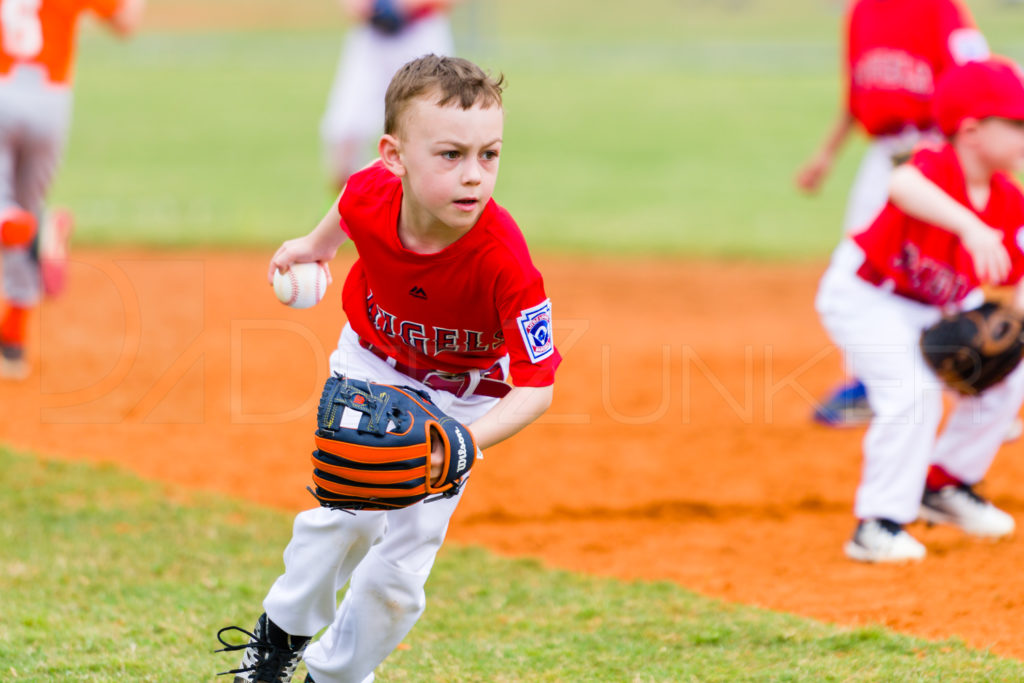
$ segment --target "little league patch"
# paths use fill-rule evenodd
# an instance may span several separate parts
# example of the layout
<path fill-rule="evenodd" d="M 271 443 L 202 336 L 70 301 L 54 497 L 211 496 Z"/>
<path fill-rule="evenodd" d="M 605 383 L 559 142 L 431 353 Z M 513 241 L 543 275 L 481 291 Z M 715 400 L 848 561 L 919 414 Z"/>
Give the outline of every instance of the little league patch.
<path fill-rule="evenodd" d="M 539 305 L 523 310 L 517 320 L 518 326 L 531 361 L 535 363 L 548 357 L 553 353 L 554 349 L 551 327 L 551 301 L 547 299 Z"/>

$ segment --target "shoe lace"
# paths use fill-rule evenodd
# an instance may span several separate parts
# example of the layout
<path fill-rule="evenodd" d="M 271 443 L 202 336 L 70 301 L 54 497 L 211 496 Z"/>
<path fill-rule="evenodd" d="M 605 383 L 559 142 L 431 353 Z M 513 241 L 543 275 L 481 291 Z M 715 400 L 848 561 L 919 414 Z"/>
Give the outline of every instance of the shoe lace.
<path fill-rule="evenodd" d="M 891 535 L 895 536 L 899 534 L 903 529 L 902 525 L 891 520 L 885 519 L 878 519 L 877 522 L 879 526 Z"/>
<path fill-rule="evenodd" d="M 957 486 L 957 489 L 968 497 L 973 502 L 980 505 L 984 505 L 988 503 L 983 497 L 976 493 L 972 486 L 962 483 Z"/>
<path fill-rule="evenodd" d="M 282 676 L 287 668 L 295 663 L 294 658 L 300 647 L 293 649 L 276 645 L 269 641 L 262 633 L 259 637 L 255 634 L 237 626 L 228 626 L 219 630 L 216 637 L 224 647 L 214 652 L 229 652 L 243 650 L 254 649 L 257 655 L 253 665 L 218 673 L 217 676 L 244 673 L 256 673 L 256 680 L 283 680 Z M 229 643 L 224 640 L 223 633 L 236 630 L 248 638 L 248 642 L 240 644 Z"/>

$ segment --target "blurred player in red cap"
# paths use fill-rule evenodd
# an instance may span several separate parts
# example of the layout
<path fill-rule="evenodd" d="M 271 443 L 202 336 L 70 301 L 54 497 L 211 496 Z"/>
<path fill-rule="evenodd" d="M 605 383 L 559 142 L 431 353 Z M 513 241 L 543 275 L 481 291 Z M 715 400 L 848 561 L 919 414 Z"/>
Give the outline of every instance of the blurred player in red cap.
<path fill-rule="evenodd" d="M 906 158 L 921 139 L 939 139 L 930 105 L 935 81 L 952 66 L 989 56 L 989 49 L 968 10 L 959 0 L 854 0 L 849 4 L 846 21 L 845 101 L 822 144 L 796 174 L 796 185 L 807 193 L 818 190 L 831 169 L 840 150 L 855 127 L 862 127 L 871 139 L 851 189 L 843 223 L 844 235 L 864 229 L 885 204 L 889 177 L 894 167 Z M 814 411 L 815 421 L 832 426 L 862 425 L 871 419 L 863 383 L 853 380 L 839 389 Z"/>
<path fill-rule="evenodd" d="M 1024 364 L 1002 381 L 976 396 L 960 398 L 951 409 L 941 433 L 937 433 L 943 414 L 943 385 L 927 366 L 919 346 L 920 333 L 947 312 L 976 308 L 985 298 L 980 286 L 1014 286 L 1014 305 L 1024 307 L 1024 193 L 1011 174 L 1024 168 L 1024 82 L 1018 69 L 1007 61 L 994 58 L 953 67 L 938 80 L 933 102 L 934 119 L 946 140 L 921 143 L 908 162 L 893 170 L 887 204 L 865 228 L 843 238 L 822 280 L 815 305 L 824 325 L 843 354 L 851 372 L 864 381 L 873 417 L 863 443 L 864 463 L 855 506 L 858 527 L 844 550 L 851 559 L 870 562 L 896 562 L 923 558 L 926 548 L 902 528 L 919 518 L 935 523 L 952 523 L 973 536 L 998 539 L 1014 532 L 1015 520 L 976 493 L 975 486 L 985 475 L 1024 400 Z"/>
<path fill-rule="evenodd" d="M 24 350 L 28 314 L 39 302 L 43 294 L 55 295 L 63 289 L 71 227 L 69 213 L 54 212 L 44 221 L 44 202 L 63 151 L 71 119 L 72 98 L 71 85 L 77 23 L 82 13 L 91 12 L 103 19 L 117 33 L 128 36 L 140 22 L 144 0 L 0 0 L 0 245 L 3 267 L 3 291 L 7 304 L 0 320 L 0 378 L 23 379 L 29 372 Z"/>

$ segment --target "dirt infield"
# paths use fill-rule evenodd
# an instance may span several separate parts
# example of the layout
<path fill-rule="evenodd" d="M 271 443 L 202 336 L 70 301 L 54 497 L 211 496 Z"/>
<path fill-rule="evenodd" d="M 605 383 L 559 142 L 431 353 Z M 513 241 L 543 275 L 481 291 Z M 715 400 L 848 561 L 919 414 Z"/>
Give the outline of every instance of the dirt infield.
<path fill-rule="evenodd" d="M 1024 659 L 1024 545 L 1018 539 L 992 545 L 968 540 L 952 529 L 913 527 L 931 555 L 916 567 L 870 567 L 844 560 L 840 546 L 851 531 L 861 432 L 825 430 L 808 423 L 811 402 L 837 377 L 838 361 L 812 311 L 812 295 L 823 265 L 789 266 L 539 258 L 555 306 L 556 338 L 565 356 L 552 409 L 541 423 L 487 453 L 452 524 L 450 539 L 489 546 L 502 554 L 538 556 L 554 566 L 629 579 L 668 579 L 705 594 L 844 624 L 878 623 L 933 639 L 960 635 L 969 645 Z M 278 304 L 263 279 L 267 253 L 77 252 L 68 296 L 45 306 L 31 333 L 35 373 L 23 384 L 0 383 L 0 440 L 45 454 L 121 464 L 146 477 L 207 490 L 233 491 L 254 501 L 294 510 L 308 506 L 310 427 L 327 359 L 340 327 L 339 282 L 328 291 L 328 301 L 309 311 L 293 311 Z M 1024 501 L 1017 488 L 1024 479 L 1024 445 L 1016 443 L 1001 451 L 984 491 L 1024 523 Z M 342 259 L 333 267 L 340 280 L 348 263 Z"/>

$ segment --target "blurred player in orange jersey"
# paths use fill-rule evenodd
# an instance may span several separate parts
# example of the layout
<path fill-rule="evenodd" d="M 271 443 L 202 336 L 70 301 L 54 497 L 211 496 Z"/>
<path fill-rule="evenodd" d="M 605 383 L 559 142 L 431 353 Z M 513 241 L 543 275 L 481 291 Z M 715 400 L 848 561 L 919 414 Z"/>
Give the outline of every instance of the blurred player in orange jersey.
<path fill-rule="evenodd" d="M 0 378 L 23 379 L 29 374 L 24 347 L 28 316 L 44 294 L 58 294 L 63 287 L 71 228 L 70 215 L 56 212 L 46 220 L 44 203 L 62 155 L 71 120 L 72 98 L 71 81 L 78 20 L 85 11 L 97 14 L 114 32 L 127 37 L 139 25 L 145 0 L 0 0 L 0 245 L 2 249 L 4 309 L 0 323 Z"/>
<path fill-rule="evenodd" d="M 909 157 L 916 144 L 924 140 L 941 140 L 930 108 L 936 80 L 953 66 L 989 57 L 989 48 L 966 6 L 959 0 L 851 0 L 848 5 L 845 26 L 845 99 L 823 142 L 796 174 L 796 185 L 806 192 L 816 192 L 826 178 L 842 146 L 857 126 L 863 129 L 871 139 L 849 194 L 843 225 L 844 237 L 867 227 L 886 203 L 889 179 L 896 165 Z M 851 426 L 865 424 L 872 418 L 864 385 L 856 378 L 840 388 L 814 411 L 815 421 L 831 426 Z"/>
<path fill-rule="evenodd" d="M 362 168 L 376 156 L 375 145 L 383 129 L 385 91 L 393 75 L 407 62 L 427 54 L 450 56 L 454 54 L 454 46 L 448 13 L 459 0 L 339 0 L 354 25 L 347 35 L 320 129 L 328 171 L 335 189 L 340 191 L 350 174 Z"/>

